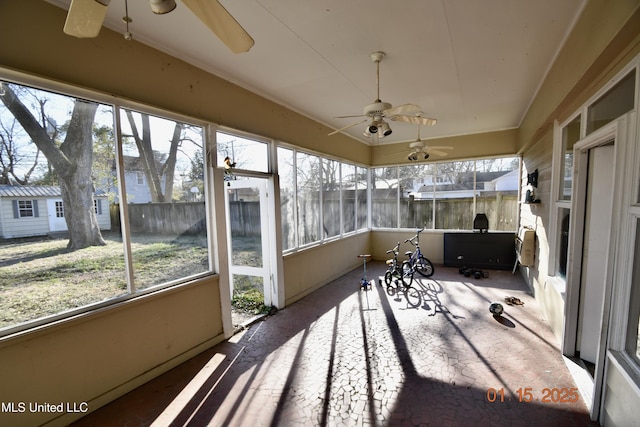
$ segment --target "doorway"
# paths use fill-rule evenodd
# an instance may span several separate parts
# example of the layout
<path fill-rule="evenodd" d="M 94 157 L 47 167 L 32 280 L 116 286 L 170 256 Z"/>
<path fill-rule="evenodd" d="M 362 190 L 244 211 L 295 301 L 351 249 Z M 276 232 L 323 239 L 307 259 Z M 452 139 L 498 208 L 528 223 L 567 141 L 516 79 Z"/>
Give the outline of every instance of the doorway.
<path fill-rule="evenodd" d="M 64 207 L 62 199 L 47 199 L 47 206 L 49 225 L 49 232 L 56 232 L 67 231 L 67 226 L 64 214 Z"/>
<path fill-rule="evenodd" d="M 607 271 L 609 256 L 614 180 L 613 170 L 614 152 L 614 146 L 611 144 L 603 145 L 588 150 L 588 160 L 586 194 L 584 213 L 584 230 L 580 285 L 580 295 L 577 338 L 576 346 L 580 356 L 593 375 L 597 360 L 599 347 L 602 343 L 601 334 L 607 278 Z"/>
<path fill-rule="evenodd" d="M 236 176 L 234 180 L 225 182 L 225 207 L 226 211 L 229 260 L 229 281 L 232 310 L 232 324 L 237 326 L 269 309 L 277 299 L 274 283 L 273 247 L 272 226 L 268 198 L 269 178 L 261 178 Z"/>
<path fill-rule="evenodd" d="M 569 263 L 568 269 L 565 335 L 565 345 L 563 351 L 581 368 L 574 371 L 574 378 L 585 403 L 590 409 L 591 418 L 595 420 L 599 414 L 599 404 L 601 400 L 609 323 L 614 256 L 614 248 L 612 220 L 617 199 L 614 190 L 616 186 L 616 126 L 612 125 L 576 143 L 574 147 L 574 182 L 571 213 Z"/>

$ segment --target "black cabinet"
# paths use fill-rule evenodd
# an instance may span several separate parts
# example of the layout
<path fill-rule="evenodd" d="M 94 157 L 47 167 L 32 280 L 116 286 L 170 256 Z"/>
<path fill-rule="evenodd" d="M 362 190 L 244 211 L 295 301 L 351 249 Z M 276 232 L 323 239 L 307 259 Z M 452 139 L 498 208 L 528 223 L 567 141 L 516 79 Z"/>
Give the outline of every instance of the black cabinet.
<path fill-rule="evenodd" d="M 468 267 L 486 269 L 499 269 L 508 270 L 512 269 L 516 261 L 515 242 L 516 233 L 510 232 L 463 232 L 461 233 L 444 233 L 444 265 L 452 267 L 460 267 L 464 266 Z"/>

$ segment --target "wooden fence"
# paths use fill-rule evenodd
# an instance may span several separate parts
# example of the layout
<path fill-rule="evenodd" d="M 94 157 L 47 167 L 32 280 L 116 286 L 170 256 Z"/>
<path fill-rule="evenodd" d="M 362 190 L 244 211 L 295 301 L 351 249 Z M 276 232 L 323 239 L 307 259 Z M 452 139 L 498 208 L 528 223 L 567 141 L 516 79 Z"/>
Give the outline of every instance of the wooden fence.
<path fill-rule="evenodd" d="M 206 211 L 204 202 L 181 202 L 179 203 L 160 203 L 132 204 L 128 206 L 131 233 L 186 235 L 204 233 L 206 229 Z M 299 199 L 298 210 L 299 231 L 308 233 L 301 241 L 314 241 L 318 239 L 318 232 L 322 232 L 325 237 L 339 234 L 340 205 L 339 200 L 325 200 L 323 207 L 324 222 L 322 231 L 318 229 L 318 199 L 305 201 Z M 490 196 L 476 198 L 476 212 L 487 214 L 489 221 L 489 229 L 497 231 L 516 231 L 518 205 L 517 196 L 497 193 Z M 435 229 L 468 230 L 473 229 L 473 198 L 453 198 L 451 199 L 435 199 Z M 260 207 L 258 201 L 231 201 L 229 209 L 232 236 L 259 236 L 261 227 L 260 218 Z M 432 227 L 434 218 L 433 200 L 415 200 L 411 198 L 403 198 L 400 204 L 400 228 Z M 397 228 L 398 205 L 395 198 L 373 200 L 373 227 Z M 354 200 L 343 201 L 342 209 L 348 223 L 353 222 Z M 113 230 L 120 230 L 119 205 L 111 205 L 111 219 Z M 294 208 L 288 204 L 283 207 L 283 218 L 294 218 L 293 212 L 288 212 L 287 207 Z"/>
<path fill-rule="evenodd" d="M 178 203 L 162 203 L 128 204 L 128 211 L 130 232 L 144 234 L 185 235 L 195 235 L 206 232 L 206 211 L 204 202 L 180 202 Z M 238 201 L 230 203 L 230 219 L 233 236 L 260 236 L 260 203 L 256 201 Z M 110 206 L 110 212 L 113 230 L 120 231 L 120 207 L 117 203 Z"/>

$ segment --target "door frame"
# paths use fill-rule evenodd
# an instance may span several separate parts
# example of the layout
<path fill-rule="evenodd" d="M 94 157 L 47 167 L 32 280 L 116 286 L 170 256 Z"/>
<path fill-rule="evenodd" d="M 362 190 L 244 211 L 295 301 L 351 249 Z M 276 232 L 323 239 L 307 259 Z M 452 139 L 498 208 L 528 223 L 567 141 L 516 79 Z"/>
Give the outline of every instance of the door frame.
<path fill-rule="evenodd" d="M 613 143 L 614 150 L 613 161 L 613 200 L 607 255 L 602 267 L 606 269 L 604 296 L 600 309 L 600 330 L 598 336 L 598 346 L 592 390 L 581 390 L 585 402 L 589 408 L 591 418 L 595 420 L 598 416 L 603 393 L 603 383 L 611 309 L 611 300 L 619 223 L 618 219 L 621 205 L 621 189 L 619 172 L 625 160 L 621 158 L 623 141 L 619 129 L 625 129 L 627 117 L 623 116 L 582 139 L 574 145 L 573 188 L 570 225 L 567 274 L 563 339 L 563 353 L 568 356 L 574 356 L 577 349 L 577 337 L 580 307 L 580 290 L 582 275 L 582 263 L 588 182 L 588 171 L 589 151 L 595 148 Z"/>
<path fill-rule="evenodd" d="M 274 290 L 272 285 L 274 268 L 271 253 L 273 249 L 270 243 L 273 239 L 271 236 L 272 231 L 270 226 L 272 214 L 269 213 L 268 193 L 268 178 L 243 176 L 243 179 L 227 181 L 225 188 L 225 207 L 227 231 L 227 248 L 229 255 L 229 289 L 231 297 L 233 296 L 234 281 L 233 278 L 234 274 L 241 274 L 258 277 L 262 277 L 264 301 L 265 305 L 271 305 L 273 298 L 272 294 Z M 261 244 L 261 249 L 262 267 L 238 266 L 233 264 L 233 252 L 231 226 L 231 221 L 229 207 L 229 190 L 238 189 L 244 188 L 258 188 L 259 194 L 260 227 L 262 231 L 260 236 Z"/>
<path fill-rule="evenodd" d="M 64 203 L 62 198 L 57 198 L 55 199 L 46 199 L 47 210 L 48 214 L 49 230 L 51 232 L 59 232 L 68 231 L 65 217 L 57 217 L 56 202 Z M 63 205 L 63 214 L 64 212 L 64 204 Z"/>

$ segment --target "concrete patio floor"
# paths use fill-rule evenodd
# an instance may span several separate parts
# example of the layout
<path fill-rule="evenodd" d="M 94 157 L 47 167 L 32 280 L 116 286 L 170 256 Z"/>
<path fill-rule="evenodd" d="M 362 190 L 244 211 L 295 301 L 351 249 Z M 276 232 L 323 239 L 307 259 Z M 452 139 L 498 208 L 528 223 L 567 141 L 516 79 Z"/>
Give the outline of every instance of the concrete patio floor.
<path fill-rule="evenodd" d="M 179 426 L 540 426 L 592 426 L 587 409 L 563 360 L 558 343 L 520 276 L 509 271 L 489 271 L 489 278 L 466 278 L 455 269 L 436 266 L 435 274 L 431 279 L 417 278 L 414 284 L 419 300 L 410 305 L 404 295 L 378 285 L 378 277 L 384 273 L 384 263 L 373 262 L 368 267 L 369 277 L 375 278 L 376 285 L 369 291 L 359 290 L 360 268 L 351 272 L 220 344 L 80 420 L 74 426 Z M 519 306 L 505 305 L 504 316 L 495 317 L 487 310 L 491 301 L 503 301 L 505 296 L 516 296 L 526 304 Z"/>

